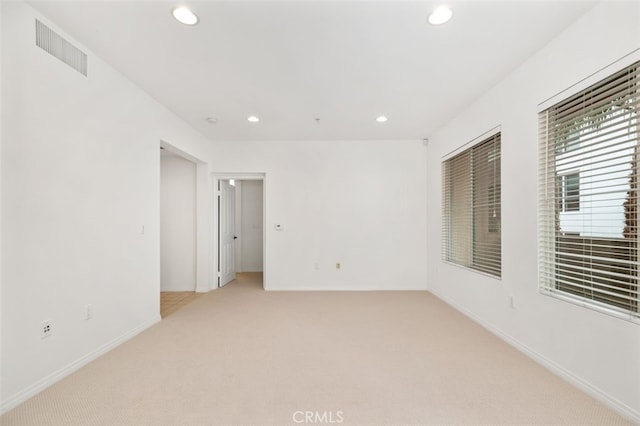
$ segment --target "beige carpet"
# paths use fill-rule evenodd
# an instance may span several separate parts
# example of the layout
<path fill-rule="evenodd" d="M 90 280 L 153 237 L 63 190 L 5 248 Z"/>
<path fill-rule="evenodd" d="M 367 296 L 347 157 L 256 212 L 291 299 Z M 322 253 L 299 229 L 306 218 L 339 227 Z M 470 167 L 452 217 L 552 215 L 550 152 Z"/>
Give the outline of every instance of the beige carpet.
<path fill-rule="evenodd" d="M 1 417 L 1 425 L 161 425 L 294 424 L 298 421 L 368 425 L 381 424 L 627 424 L 623 418 L 542 368 L 427 292 L 263 292 L 257 275 L 248 274 L 219 290 L 202 296 L 143 333 Z"/>

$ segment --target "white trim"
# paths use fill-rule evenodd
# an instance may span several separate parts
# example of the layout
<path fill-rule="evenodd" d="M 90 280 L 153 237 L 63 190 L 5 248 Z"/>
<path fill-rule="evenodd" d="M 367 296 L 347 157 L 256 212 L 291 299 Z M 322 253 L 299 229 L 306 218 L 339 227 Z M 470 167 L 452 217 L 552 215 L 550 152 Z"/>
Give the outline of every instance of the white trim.
<path fill-rule="evenodd" d="M 502 131 L 501 125 L 497 125 L 478 136 L 458 147 L 442 156 L 440 160 L 445 161 L 453 157 L 459 153 L 465 150 L 469 147 L 471 147 L 479 143 L 496 135 Z"/>
<path fill-rule="evenodd" d="M 0 404 L 0 415 L 5 413 L 31 398 L 52 385 L 80 369 L 86 365 L 120 345 L 129 340 L 148 328 L 161 321 L 159 313 L 150 320 L 145 322 L 126 333 L 109 342 L 95 350 L 81 357 L 62 368 L 52 373 L 5 400 Z"/>
<path fill-rule="evenodd" d="M 349 293 L 372 292 L 395 292 L 399 291 L 406 292 L 425 292 L 424 286 L 418 287 L 395 287 L 393 288 L 377 287 L 369 285 L 361 288 L 346 288 L 342 285 L 338 286 L 332 285 L 315 285 L 310 287 L 302 288 L 298 287 L 298 284 L 288 285 L 268 290 L 275 292 L 332 292 Z"/>
<path fill-rule="evenodd" d="M 185 159 L 197 164 L 200 163 L 206 163 L 206 162 L 167 142 L 163 140 L 160 140 L 160 148 Z"/>
<path fill-rule="evenodd" d="M 498 281 L 502 281 L 502 275 L 498 276 L 472 267 L 450 261 L 449 260 L 441 259 L 444 264 L 456 267 L 474 273 L 486 276 L 486 277 L 491 278 Z M 502 259 L 502 252 L 501 257 Z"/>
<path fill-rule="evenodd" d="M 254 173 L 223 173 L 211 172 L 215 183 L 219 180 L 227 180 L 231 179 L 240 180 L 265 180 L 266 173 L 262 173 L 258 172 Z"/>
<path fill-rule="evenodd" d="M 566 99 L 608 77 L 640 60 L 640 48 L 638 48 L 619 59 L 587 76 L 581 80 L 538 104 L 537 113 L 541 113 L 558 103 Z"/>
<path fill-rule="evenodd" d="M 519 341 L 510 335 L 503 332 L 496 327 L 480 318 L 451 300 L 431 290 L 428 291 L 442 301 L 469 318 L 505 342 L 550 371 L 592 397 L 631 421 L 635 424 L 640 424 L 640 412 L 637 411 L 581 378 L 560 365 Z"/>
<path fill-rule="evenodd" d="M 622 309 L 617 309 L 610 305 L 593 300 L 574 295 L 558 290 L 543 287 L 539 287 L 539 293 L 542 295 L 551 297 L 569 303 L 623 320 L 631 322 L 636 324 L 640 324 L 640 316 L 636 316 L 632 312 Z"/>

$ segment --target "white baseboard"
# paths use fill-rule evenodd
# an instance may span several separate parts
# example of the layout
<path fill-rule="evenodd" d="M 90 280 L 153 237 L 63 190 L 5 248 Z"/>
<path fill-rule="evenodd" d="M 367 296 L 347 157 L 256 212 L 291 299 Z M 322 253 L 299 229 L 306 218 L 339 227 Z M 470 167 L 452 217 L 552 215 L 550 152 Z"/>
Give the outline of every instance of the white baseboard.
<path fill-rule="evenodd" d="M 412 291 L 421 292 L 425 292 L 427 289 L 405 288 L 390 289 L 388 288 L 355 288 L 333 287 L 322 287 L 300 288 L 296 288 L 293 287 L 289 288 L 268 288 L 264 290 L 276 292 L 280 291 L 285 292 L 346 292 L 344 293 L 353 292 L 391 292 L 395 291 L 404 292 Z"/>
<path fill-rule="evenodd" d="M 54 372 L 0 403 L 0 416 L 39 393 L 55 383 L 68 376 L 94 360 L 130 339 L 160 321 L 161 317 L 158 315 L 152 319 L 144 323 L 93 351 L 72 362 L 66 366 Z"/>
<path fill-rule="evenodd" d="M 555 374 L 584 392 L 607 406 L 629 420 L 634 424 L 640 425 L 640 412 L 637 411 L 596 387 L 568 370 L 529 347 L 523 344 L 516 339 L 483 320 L 459 305 L 447 298 L 429 289 L 432 294 L 486 329 L 501 339 Z"/>
<path fill-rule="evenodd" d="M 427 291 L 426 286 L 407 286 L 392 288 L 385 285 L 369 285 L 361 287 L 348 287 L 340 285 L 315 285 L 307 287 L 301 287 L 294 285 L 282 284 L 275 287 L 270 286 L 264 290 L 273 291 L 285 291 L 308 292 L 338 291 L 341 292 L 374 292 L 381 291 L 379 292 L 402 291 L 414 291 L 423 292 Z"/>

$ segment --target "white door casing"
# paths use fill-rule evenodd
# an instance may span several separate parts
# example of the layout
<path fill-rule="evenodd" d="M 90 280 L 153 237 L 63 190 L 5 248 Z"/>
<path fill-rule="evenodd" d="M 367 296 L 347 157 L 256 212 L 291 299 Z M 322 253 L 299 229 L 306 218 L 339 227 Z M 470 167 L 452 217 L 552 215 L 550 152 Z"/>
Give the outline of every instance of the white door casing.
<path fill-rule="evenodd" d="M 228 181 L 232 179 L 237 183 L 238 181 L 259 180 L 263 182 L 263 211 L 262 215 L 263 231 L 263 288 L 267 290 L 267 283 L 269 279 L 268 268 L 268 263 L 266 260 L 266 245 L 267 239 L 265 222 L 266 218 L 266 213 L 265 209 L 267 197 L 266 190 L 266 173 L 261 172 L 247 173 L 226 172 L 222 173 L 211 172 L 213 195 L 210 197 L 213 216 L 213 222 L 214 226 L 211 227 L 211 234 L 213 235 L 211 248 L 213 252 L 212 265 L 210 269 L 210 279 L 213 284 L 213 288 L 220 288 L 219 282 L 221 282 L 219 273 L 220 255 L 221 250 L 220 243 L 220 217 L 221 213 L 219 207 L 220 181 Z M 237 246 L 240 242 L 238 238 L 233 246 Z M 236 191 L 235 197 L 239 197 L 239 191 Z"/>

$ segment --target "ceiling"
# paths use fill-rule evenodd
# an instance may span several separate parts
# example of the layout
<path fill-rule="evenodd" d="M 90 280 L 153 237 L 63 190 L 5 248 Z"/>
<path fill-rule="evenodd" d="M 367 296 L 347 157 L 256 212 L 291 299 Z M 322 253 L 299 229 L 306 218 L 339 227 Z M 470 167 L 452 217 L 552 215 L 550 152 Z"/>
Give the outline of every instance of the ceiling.
<path fill-rule="evenodd" d="M 170 12 L 179 3 L 162 1 L 30 1 L 33 7 L 207 137 L 214 140 L 339 140 L 362 139 L 422 139 L 431 133 L 501 79 L 593 6 L 593 1 L 450 1 L 455 17 L 440 27 L 426 23 L 427 14 L 440 2 L 363 1 L 185 1 L 201 20 L 193 28 L 176 22 Z M 381 114 L 389 117 L 386 123 L 376 123 L 375 118 Z M 259 116 L 259 124 L 246 121 L 249 115 Z M 207 123 L 206 117 L 216 117 L 217 124 Z"/>

